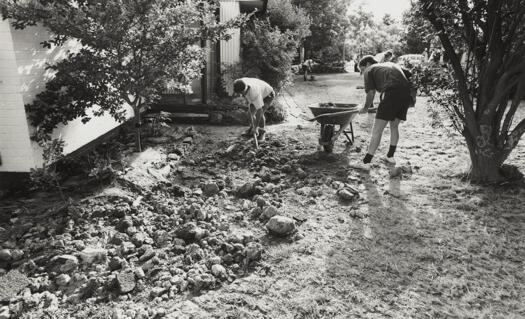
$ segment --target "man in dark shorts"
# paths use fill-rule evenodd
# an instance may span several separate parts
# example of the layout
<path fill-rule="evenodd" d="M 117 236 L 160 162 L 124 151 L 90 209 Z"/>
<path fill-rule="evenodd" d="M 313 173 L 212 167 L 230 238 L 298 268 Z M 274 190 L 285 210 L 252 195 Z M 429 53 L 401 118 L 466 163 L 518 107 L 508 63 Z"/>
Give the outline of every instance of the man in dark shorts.
<path fill-rule="evenodd" d="M 363 160 L 364 165 L 368 165 L 371 161 L 380 143 L 383 131 L 388 122 L 391 130 L 390 143 L 390 147 L 385 160 L 391 164 L 395 164 L 394 156 L 399 138 L 399 123 L 406 120 L 407 111 L 412 100 L 410 93 L 410 88 L 409 83 L 401 67 L 391 62 L 377 63 L 373 56 L 368 55 L 362 58 L 359 63 L 359 67 L 364 77 L 364 81 L 366 96 L 365 104 L 360 113 L 367 113 L 368 108 L 372 106 L 376 91 L 382 93 L 382 97 L 378 107 L 372 131 L 372 134 L 368 151 Z M 365 166 L 365 170 L 370 168 Z"/>

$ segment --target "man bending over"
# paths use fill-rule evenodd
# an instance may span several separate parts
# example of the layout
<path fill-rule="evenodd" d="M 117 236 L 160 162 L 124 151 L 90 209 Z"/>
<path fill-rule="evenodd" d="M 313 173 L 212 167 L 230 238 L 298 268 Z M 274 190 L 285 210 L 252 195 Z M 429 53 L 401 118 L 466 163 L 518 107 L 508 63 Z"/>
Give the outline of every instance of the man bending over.
<path fill-rule="evenodd" d="M 248 104 L 249 120 L 249 125 L 250 127 L 246 134 L 250 136 L 255 132 L 256 136 L 259 141 L 264 141 L 265 137 L 265 116 L 264 114 L 272 104 L 275 97 L 275 93 L 272 87 L 266 82 L 256 78 L 249 78 L 246 77 L 235 80 L 233 85 L 235 93 L 244 97 Z"/>
<path fill-rule="evenodd" d="M 377 63 L 373 56 L 368 55 L 362 58 L 359 63 L 359 67 L 364 77 L 364 81 L 366 96 L 366 100 L 361 113 L 366 113 L 368 108 L 372 106 L 376 91 L 383 93 L 378 108 L 372 131 L 372 134 L 367 153 L 362 161 L 366 166 L 371 162 L 376 151 L 380 143 L 383 131 L 388 122 L 391 130 L 390 145 L 386 160 L 391 163 L 395 163 L 394 156 L 399 139 L 399 123 L 406 120 L 407 111 L 412 99 L 410 93 L 410 88 L 409 83 L 401 67 L 391 62 Z"/>

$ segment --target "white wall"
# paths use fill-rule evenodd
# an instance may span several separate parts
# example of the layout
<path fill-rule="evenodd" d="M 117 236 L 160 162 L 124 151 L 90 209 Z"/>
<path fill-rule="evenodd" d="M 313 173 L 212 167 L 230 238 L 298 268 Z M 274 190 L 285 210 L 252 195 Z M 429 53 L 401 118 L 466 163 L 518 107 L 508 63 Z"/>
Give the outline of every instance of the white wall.
<path fill-rule="evenodd" d="M 30 143 L 29 132 L 25 114 L 20 78 L 17 70 L 17 66 L 10 25 L 5 19 L 0 22 L 0 155 L 1 159 L 0 172 L 27 172 L 34 166 L 33 153 Z"/>
<path fill-rule="evenodd" d="M 66 57 L 69 50 L 72 52 L 79 49 L 80 45 L 76 41 L 71 41 L 60 47 L 54 47 L 50 49 L 43 48 L 39 43 L 51 38 L 51 34 L 42 27 L 29 27 L 23 30 L 15 30 L 11 27 L 11 32 L 19 77 L 20 91 L 22 94 L 23 102 L 21 108 L 23 111 L 23 104 L 31 103 L 36 95 L 45 89 L 45 84 L 53 75 L 49 70 L 45 70 L 46 63 L 54 63 Z M 104 134 L 119 125 L 116 121 L 108 115 L 101 117 L 94 117 L 85 125 L 79 120 L 72 121 L 66 125 L 60 125 L 53 133 L 53 137 L 61 136 L 66 143 L 64 153 L 68 154 Z M 40 166 L 42 163 L 41 149 L 36 143 L 32 142 L 32 151 L 34 159 L 34 166 Z M 131 108 L 127 107 L 129 118 L 133 113 Z"/>
<path fill-rule="evenodd" d="M 221 41 L 220 45 L 220 49 L 221 63 L 235 63 L 240 61 L 240 29 L 235 29 L 230 32 L 232 36 L 230 40 L 226 41 Z M 230 20 L 236 17 L 240 14 L 240 9 L 239 2 L 220 2 L 220 21 L 225 22 Z"/>

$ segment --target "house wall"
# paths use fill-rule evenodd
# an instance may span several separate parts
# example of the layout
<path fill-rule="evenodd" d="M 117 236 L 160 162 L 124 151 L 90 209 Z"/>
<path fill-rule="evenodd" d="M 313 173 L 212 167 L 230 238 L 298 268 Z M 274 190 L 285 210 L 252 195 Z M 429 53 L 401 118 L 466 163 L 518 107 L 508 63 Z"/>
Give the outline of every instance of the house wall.
<path fill-rule="evenodd" d="M 52 78 L 53 73 L 45 69 L 47 63 L 55 63 L 66 57 L 69 51 L 73 52 L 81 47 L 77 41 L 70 41 L 62 46 L 49 49 L 44 48 L 39 44 L 43 41 L 50 39 L 51 35 L 44 27 L 29 27 L 23 30 L 15 30 L 10 26 L 13 41 L 13 45 L 19 79 L 19 86 L 23 102 L 18 106 L 21 110 L 25 109 L 23 105 L 33 102 L 36 95 L 45 89 L 45 83 Z M 72 121 L 66 125 L 61 125 L 55 129 L 52 135 L 54 137 L 61 137 L 66 143 L 63 153 L 68 154 L 97 138 L 119 125 L 110 115 L 99 117 L 93 117 L 88 123 L 84 124 L 78 119 Z M 36 143 L 32 142 L 31 147 L 34 160 L 33 166 L 42 166 L 42 150 Z M 126 107 L 128 112 L 128 118 L 132 116 L 133 112 L 130 107 Z"/>
<path fill-rule="evenodd" d="M 220 46 L 220 61 L 227 64 L 236 63 L 240 61 L 240 29 L 235 29 L 230 32 L 232 36 L 230 40 L 226 41 L 221 41 Z M 240 14 L 240 6 L 239 2 L 235 1 L 220 1 L 220 21 L 225 22 L 232 19 L 236 17 Z"/>
<path fill-rule="evenodd" d="M 34 168 L 33 154 L 30 142 L 29 131 L 26 119 L 22 94 L 20 78 L 18 73 L 15 52 L 11 30 L 9 24 L 5 19 L 0 22 L 0 172 L 28 172 L 32 166 Z M 2 176 L 0 179 L 6 180 L 6 176 Z"/>
<path fill-rule="evenodd" d="M 238 63 L 240 61 L 241 45 L 241 36 L 240 29 L 235 29 L 231 31 L 231 36 L 230 40 L 226 41 L 220 41 L 220 59 L 221 65 L 226 65 Z M 220 6 L 220 21 L 223 22 L 230 20 L 234 18 L 240 14 L 240 3 L 236 1 L 221 1 Z M 225 89 L 231 96 L 233 93 L 233 87 L 230 85 L 226 85 Z M 232 79 L 224 79 L 228 83 L 232 82 Z"/>

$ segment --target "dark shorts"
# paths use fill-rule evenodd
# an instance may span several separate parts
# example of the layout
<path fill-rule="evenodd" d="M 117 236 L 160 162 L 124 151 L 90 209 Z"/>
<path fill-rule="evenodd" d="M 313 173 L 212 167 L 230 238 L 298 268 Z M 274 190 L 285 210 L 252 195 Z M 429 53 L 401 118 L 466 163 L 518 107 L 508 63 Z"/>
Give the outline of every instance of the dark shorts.
<path fill-rule="evenodd" d="M 377 110 L 376 117 L 377 119 L 381 119 L 387 121 L 394 121 L 395 119 L 406 120 L 407 111 L 412 100 L 409 88 L 393 88 L 385 91 L 381 96 L 382 97 Z"/>

